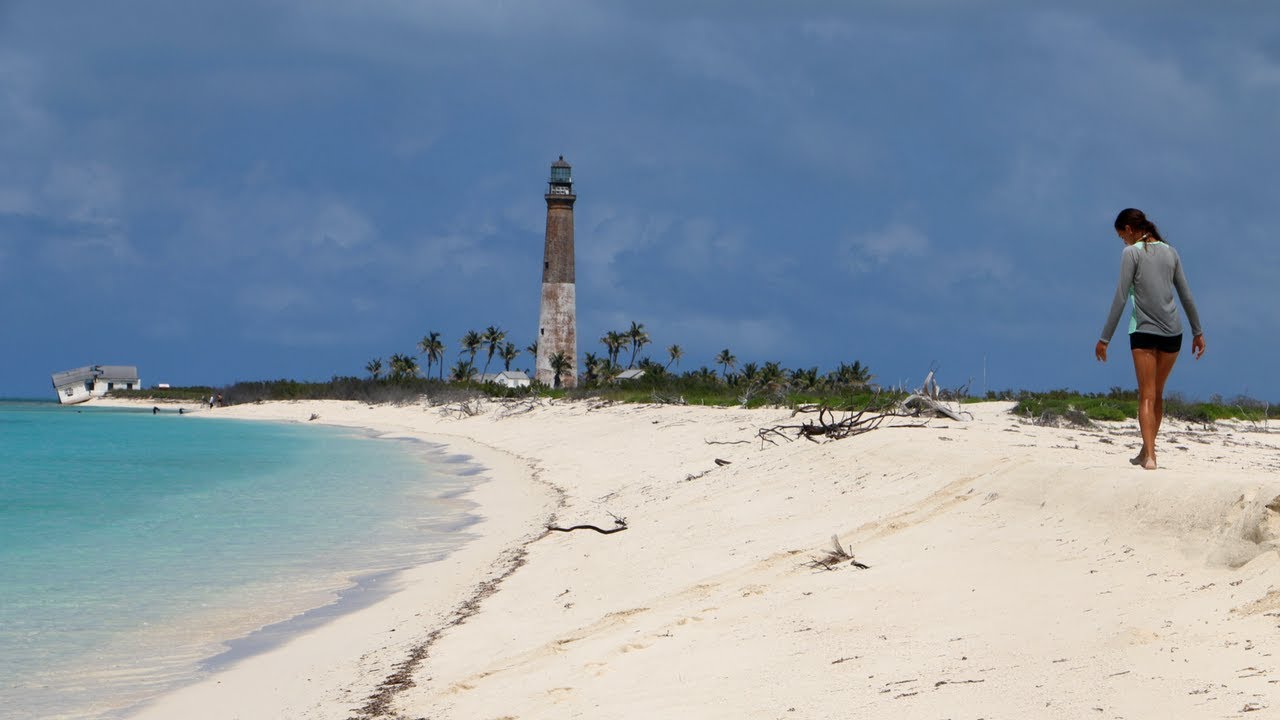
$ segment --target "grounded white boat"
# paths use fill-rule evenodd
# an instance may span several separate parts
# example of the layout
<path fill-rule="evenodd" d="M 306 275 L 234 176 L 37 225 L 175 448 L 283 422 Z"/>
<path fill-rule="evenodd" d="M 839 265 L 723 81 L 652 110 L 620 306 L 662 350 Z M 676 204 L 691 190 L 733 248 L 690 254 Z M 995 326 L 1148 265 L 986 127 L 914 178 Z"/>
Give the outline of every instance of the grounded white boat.
<path fill-rule="evenodd" d="M 95 397 L 101 397 L 111 390 L 118 389 L 141 389 L 141 384 L 136 366 L 93 365 L 55 373 L 51 376 L 60 404 L 74 404 L 84 402 Z"/>

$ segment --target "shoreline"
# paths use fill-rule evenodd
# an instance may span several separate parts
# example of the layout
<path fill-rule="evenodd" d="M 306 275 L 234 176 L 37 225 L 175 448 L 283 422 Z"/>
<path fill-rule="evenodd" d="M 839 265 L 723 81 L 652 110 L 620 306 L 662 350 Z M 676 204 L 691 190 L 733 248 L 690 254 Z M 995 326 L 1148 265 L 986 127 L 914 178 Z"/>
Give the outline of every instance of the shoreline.
<path fill-rule="evenodd" d="M 220 717 L 249 690 L 253 717 L 292 717 L 309 705 L 326 708 L 331 717 L 348 717 L 351 713 L 334 709 L 353 703 L 359 688 L 375 694 L 384 678 L 372 669 L 411 654 L 413 642 L 390 636 L 426 616 L 436 616 L 436 622 L 452 621 L 454 606 L 471 606 L 482 588 L 506 571 L 513 544 L 517 550 L 532 524 L 522 513 L 521 502 L 546 506 L 533 470 L 523 459 L 466 438 L 442 438 L 397 425 L 375 422 L 309 420 L 313 409 L 327 414 L 334 402 L 305 402 L 209 409 L 192 403 L 172 403 L 187 409 L 186 415 L 243 420 L 327 425 L 363 431 L 375 439 L 420 441 L 472 466 L 463 474 L 480 476 L 474 486 L 455 495 L 475 506 L 467 513 L 477 518 L 464 529 L 474 537 L 437 560 L 376 575 L 394 587 L 372 590 L 375 596 L 352 607 L 345 597 L 369 591 L 359 577 L 335 601 L 225 641 L 225 651 L 201 661 L 202 678 L 114 715 L 127 718 Z M 102 400 L 92 403 L 100 407 L 149 408 L 157 402 Z M 329 691 L 313 697 L 318 677 L 329 678 Z"/>
<path fill-rule="evenodd" d="M 1091 428 L 1037 427 L 1007 413 L 1010 403 L 969 404 L 973 421 L 930 420 L 924 427 L 893 426 L 834 442 L 761 444 L 757 429 L 794 422 L 789 411 L 544 402 L 519 409 L 490 401 L 480 415 L 444 417 L 438 408 L 315 401 L 217 408 L 211 416 L 352 425 L 466 449 L 491 475 L 470 494 L 486 526 L 479 539 L 439 562 L 406 571 L 404 589 L 156 701 L 133 718 L 353 718 L 357 717 L 524 718 L 601 714 L 628 719 L 697 713 L 725 718 L 948 716 L 960 711 L 1063 717 L 1218 717 L 1280 705 L 1280 641 L 1273 631 L 1280 613 L 1280 436 L 1225 424 L 1205 428 L 1166 420 L 1160 472 L 1143 471 L 1127 463 L 1137 436 L 1132 423 L 1101 423 Z M 868 569 L 814 569 L 835 534 Z M 626 533 L 545 533 L 540 523 L 610 525 L 612 513 L 629 518 Z"/>

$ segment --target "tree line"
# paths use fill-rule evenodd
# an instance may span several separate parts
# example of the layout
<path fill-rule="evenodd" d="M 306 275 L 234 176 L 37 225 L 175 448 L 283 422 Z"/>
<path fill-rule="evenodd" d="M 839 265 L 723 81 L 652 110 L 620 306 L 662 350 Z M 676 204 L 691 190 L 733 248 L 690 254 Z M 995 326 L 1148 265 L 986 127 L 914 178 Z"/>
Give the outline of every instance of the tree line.
<path fill-rule="evenodd" d="M 583 387 L 598 387 L 613 383 L 627 370 L 640 369 L 649 380 L 681 378 L 705 384 L 762 389 L 767 392 L 789 389 L 804 391 L 867 386 L 873 377 L 868 367 L 857 361 L 841 364 L 834 370 L 823 374 L 816 366 L 787 369 L 775 361 L 739 363 L 735 354 L 728 348 L 723 349 L 706 364 L 692 370 L 678 371 L 686 353 L 678 343 L 667 346 L 665 362 L 640 354 L 652 341 L 643 323 L 632 321 L 628 329 L 606 332 L 598 340 L 604 352 L 587 351 L 583 355 L 579 380 Z M 487 376 L 495 358 L 501 361 L 504 371 L 510 371 L 513 363 L 525 352 L 536 361 L 538 345 L 536 340 L 523 348 L 508 340 L 508 332 L 492 324 L 483 331 L 469 330 L 457 341 L 457 358 L 448 372 L 448 380 L 457 383 L 468 383 Z M 422 377 L 445 381 L 447 347 L 439 331 L 430 331 L 419 340 L 413 353 L 394 353 L 385 360 L 375 356 L 364 368 L 371 379 L 399 381 Z M 560 386 L 562 377 L 573 368 L 573 362 L 561 352 L 547 359 L 555 376 L 554 386 Z M 477 370 L 478 357 L 484 357 L 483 366 Z"/>

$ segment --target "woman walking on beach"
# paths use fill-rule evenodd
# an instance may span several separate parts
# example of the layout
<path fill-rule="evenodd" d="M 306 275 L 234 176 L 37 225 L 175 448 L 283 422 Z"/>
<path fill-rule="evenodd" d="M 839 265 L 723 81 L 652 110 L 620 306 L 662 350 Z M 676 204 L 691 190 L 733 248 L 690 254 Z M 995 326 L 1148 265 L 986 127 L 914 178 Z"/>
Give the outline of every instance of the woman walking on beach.
<path fill-rule="evenodd" d="M 1205 342 L 1196 307 L 1176 251 L 1164 241 L 1157 228 L 1140 210 L 1129 208 L 1120 212 L 1114 223 L 1115 230 L 1126 246 L 1122 253 L 1120 278 L 1107 320 L 1095 349 L 1096 358 L 1103 363 L 1107 358 L 1107 349 L 1128 299 L 1133 298 L 1133 308 L 1129 326 L 1130 345 L 1137 379 L 1139 396 L 1138 418 L 1143 441 L 1142 450 L 1131 462 L 1150 470 L 1157 469 L 1155 441 L 1163 414 L 1163 395 L 1165 384 L 1181 349 L 1182 327 L 1173 296 L 1175 290 L 1187 315 L 1193 335 L 1192 354 L 1198 360 L 1205 352 Z"/>

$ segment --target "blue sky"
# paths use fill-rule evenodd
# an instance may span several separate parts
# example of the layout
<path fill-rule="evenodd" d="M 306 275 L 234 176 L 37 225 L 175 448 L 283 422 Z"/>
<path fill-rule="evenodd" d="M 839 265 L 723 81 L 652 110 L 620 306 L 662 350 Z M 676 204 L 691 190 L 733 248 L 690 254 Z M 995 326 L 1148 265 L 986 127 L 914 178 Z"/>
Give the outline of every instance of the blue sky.
<path fill-rule="evenodd" d="M 240 380 L 360 375 L 369 359 L 406 352 L 428 331 L 441 331 L 453 356 L 465 331 L 499 324 L 522 347 L 536 331 L 548 167 L 561 153 L 574 165 L 580 350 L 602 351 L 596 337 L 644 322 L 656 357 L 680 343 L 689 370 L 729 347 L 741 362 L 777 360 L 790 368 L 862 360 L 883 384 L 917 384 L 932 365 L 946 387 L 1102 390 L 1135 386 L 1126 350 L 1100 366 L 1091 355 L 1116 281 L 1121 244 L 1110 228 L 1116 212 L 1131 205 L 1146 210 L 1181 254 L 1206 328 L 1209 352 L 1199 363 L 1183 357 L 1168 388 L 1195 397 L 1247 395 L 1280 402 L 1271 359 L 1280 348 L 1276 284 L 1280 221 L 1280 9 L 1270 2 L 1083 2 L 1061 7 L 1022 2 L 486 2 L 482 0 L 123 1 L 110 3 L 0 0 L 0 396 L 52 397 L 48 373 L 85 364 L 138 364 L 145 383 L 224 384 Z"/>

